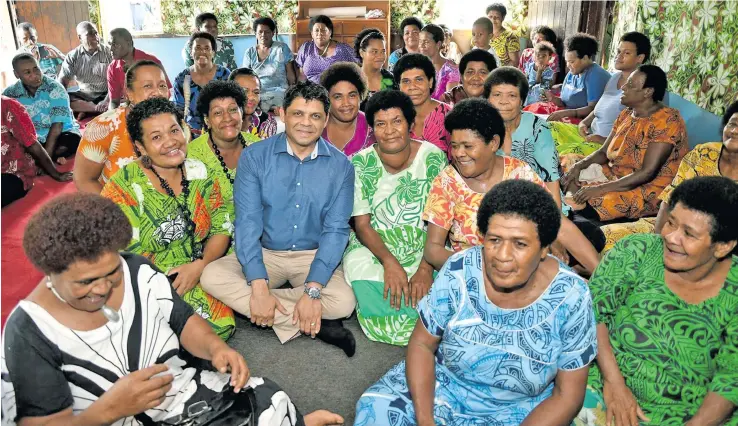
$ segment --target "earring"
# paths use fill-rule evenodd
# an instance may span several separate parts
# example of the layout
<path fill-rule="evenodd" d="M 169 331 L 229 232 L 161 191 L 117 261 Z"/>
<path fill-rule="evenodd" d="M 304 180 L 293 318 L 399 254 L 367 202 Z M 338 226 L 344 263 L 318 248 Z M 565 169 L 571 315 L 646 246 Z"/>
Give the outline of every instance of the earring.
<path fill-rule="evenodd" d="M 46 276 L 46 286 L 48 289 L 52 289 L 53 287 L 53 285 L 50 276 Z"/>
<path fill-rule="evenodd" d="M 147 155 L 145 155 L 145 154 L 141 156 L 141 164 L 144 168 L 149 169 L 153 168 L 152 167 L 152 162 L 151 158 Z"/>

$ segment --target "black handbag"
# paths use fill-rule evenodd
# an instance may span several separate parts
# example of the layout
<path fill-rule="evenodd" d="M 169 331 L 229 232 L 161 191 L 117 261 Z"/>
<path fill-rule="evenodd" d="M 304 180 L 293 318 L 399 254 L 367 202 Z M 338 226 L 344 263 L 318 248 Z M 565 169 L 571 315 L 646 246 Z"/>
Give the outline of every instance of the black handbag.
<path fill-rule="evenodd" d="M 256 400 L 254 390 L 250 388 L 243 389 L 238 393 L 233 392 L 233 387 L 229 385 L 214 397 L 208 404 L 203 401 L 190 405 L 186 416 L 179 416 L 163 421 L 159 425 L 166 426 L 256 426 Z"/>

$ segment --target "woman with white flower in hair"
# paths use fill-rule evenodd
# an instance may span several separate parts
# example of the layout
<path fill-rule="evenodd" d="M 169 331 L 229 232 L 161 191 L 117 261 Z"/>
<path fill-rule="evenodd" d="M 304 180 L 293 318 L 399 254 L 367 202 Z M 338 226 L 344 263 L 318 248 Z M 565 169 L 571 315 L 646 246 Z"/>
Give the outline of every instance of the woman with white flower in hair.
<path fill-rule="evenodd" d="M 118 171 L 103 188 L 102 195 L 114 201 L 125 213 L 133 228 L 133 237 L 126 250 L 146 257 L 169 277 L 174 289 L 200 316 L 207 320 L 216 333 L 223 339 L 230 338 L 235 328 L 235 319 L 231 309 L 205 292 L 199 285 L 200 276 L 208 263 L 223 256 L 228 248 L 233 227 L 230 221 L 219 180 L 209 177 L 206 166 L 202 161 L 186 157 L 187 140 L 182 128 L 182 117 L 174 104 L 163 98 L 154 98 L 142 102 L 133 107 L 127 118 L 127 128 L 139 158 Z"/>

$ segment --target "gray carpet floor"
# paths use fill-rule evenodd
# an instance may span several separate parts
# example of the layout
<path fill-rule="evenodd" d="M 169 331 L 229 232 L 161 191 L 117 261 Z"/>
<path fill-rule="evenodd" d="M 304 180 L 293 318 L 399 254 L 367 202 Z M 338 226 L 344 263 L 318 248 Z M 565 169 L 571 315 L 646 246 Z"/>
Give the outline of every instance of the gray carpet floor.
<path fill-rule="evenodd" d="M 405 357 L 405 348 L 373 342 L 367 339 L 362 332 L 354 315 L 351 319 L 344 321 L 344 325 L 351 330 L 356 339 L 356 354 L 350 359 L 341 350 L 318 340 L 302 336 L 282 346 L 272 330 L 253 327 L 246 319 L 237 317 L 237 330 L 228 343 L 245 357 L 252 375 L 267 377 L 279 384 L 290 396 L 298 409 L 304 414 L 319 409 L 326 409 L 339 414 L 345 418 L 345 425 L 354 425 L 355 405 L 362 393 L 397 363 Z"/>

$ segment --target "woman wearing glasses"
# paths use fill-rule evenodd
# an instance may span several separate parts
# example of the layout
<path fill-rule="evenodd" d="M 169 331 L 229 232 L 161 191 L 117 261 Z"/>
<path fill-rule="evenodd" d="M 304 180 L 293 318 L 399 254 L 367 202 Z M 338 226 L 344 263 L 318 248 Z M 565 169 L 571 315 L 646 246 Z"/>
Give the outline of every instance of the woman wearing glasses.
<path fill-rule="evenodd" d="M 311 32 L 312 40 L 303 44 L 299 49 L 295 61 L 300 69 L 300 81 L 308 80 L 319 85 L 321 74 L 331 65 L 337 62 L 353 62 L 358 63 L 358 59 L 355 56 L 354 49 L 347 44 L 338 42 L 332 39 L 333 31 L 333 24 L 330 18 L 324 15 L 318 15 L 310 19 L 309 26 Z"/>

